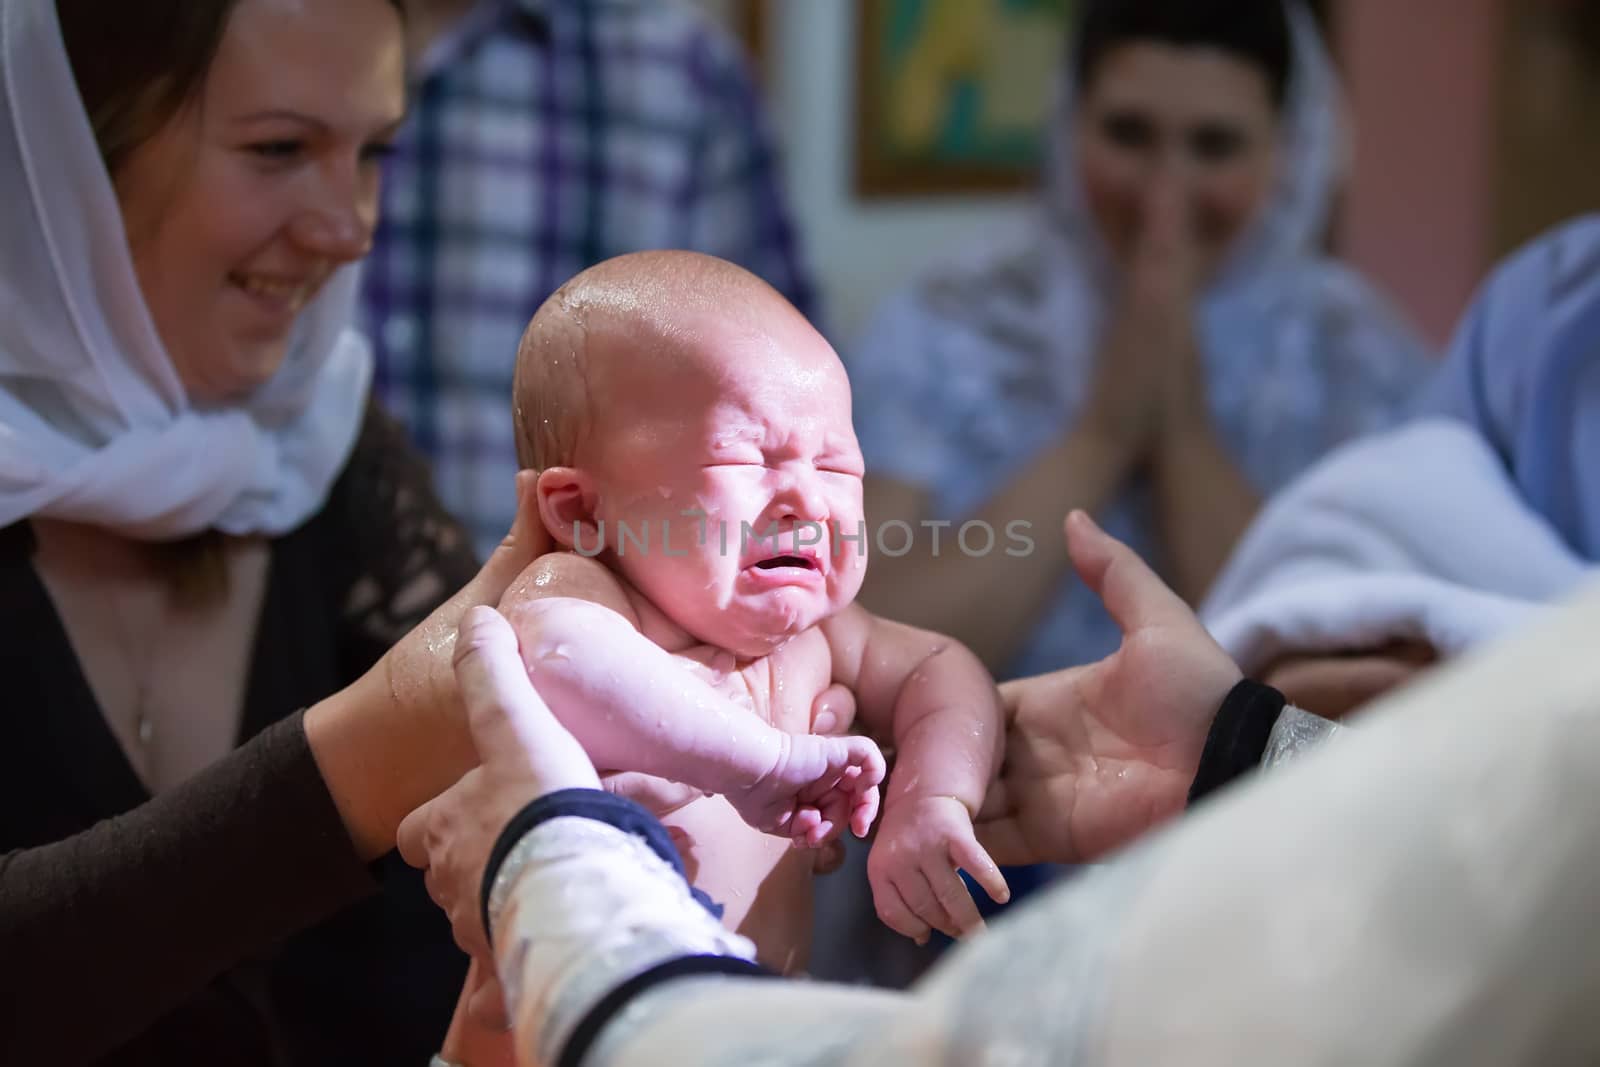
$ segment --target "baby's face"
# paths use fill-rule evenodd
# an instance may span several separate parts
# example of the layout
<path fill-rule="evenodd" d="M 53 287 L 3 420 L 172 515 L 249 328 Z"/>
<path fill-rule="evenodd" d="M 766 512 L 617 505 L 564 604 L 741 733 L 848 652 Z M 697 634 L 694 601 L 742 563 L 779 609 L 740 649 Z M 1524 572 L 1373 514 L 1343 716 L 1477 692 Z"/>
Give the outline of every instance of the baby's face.
<path fill-rule="evenodd" d="M 597 482 L 596 517 L 605 523 L 605 539 L 621 572 L 672 620 L 700 640 L 746 656 L 763 655 L 851 603 L 859 590 L 866 562 L 862 497 L 863 460 L 852 428 L 849 385 L 843 367 L 822 337 L 797 320 L 764 333 L 703 323 L 670 355 L 626 362 L 630 370 L 602 386 L 590 470 Z"/>

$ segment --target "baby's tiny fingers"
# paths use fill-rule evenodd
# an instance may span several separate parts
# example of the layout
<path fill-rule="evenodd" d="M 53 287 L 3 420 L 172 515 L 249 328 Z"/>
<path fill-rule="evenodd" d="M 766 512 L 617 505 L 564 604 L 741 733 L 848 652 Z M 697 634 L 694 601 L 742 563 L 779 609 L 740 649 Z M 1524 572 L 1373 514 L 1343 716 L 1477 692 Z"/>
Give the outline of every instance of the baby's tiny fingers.
<path fill-rule="evenodd" d="M 806 840 L 812 832 L 823 820 L 822 814 L 814 807 L 807 806 L 796 809 L 787 820 L 786 830 L 790 837 L 797 840 Z"/>
<path fill-rule="evenodd" d="M 875 909 L 881 921 L 898 933 L 921 945 L 926 943 L 931 933 L 931 927 L 920 919 L 907 904 L 893 883 L 889 883 L 887 888 L 880 890 L 874 887 Z"/>
<path fill-rule="evenodd" d="M 852 810 L 852 798 L 846 793 L 835 790 L 822 797 L 817 806 L 823 823 L 829 827 L 828 839 L 840 832 L 849 822 Z"/>
<path fill-rule="evenodd" d="M 858 765 L 861 769 L 861 781 L 863 785 L 879 785 L 884 781 L 887 771 L 887 765 L 881 750 L 870 738 L 854 738 L 860 744 L 863 750 Z"/>
<path fill-rule="evenodd" d="M 924 872 L 941 910 L 951 919 L 951 927 L 945 931 L 955 937 L 964 937 L 984 929 L 984 922 L 964 882 L 956 871 L 948 866 L 941 865 Z"/>
<path fill-rule="evenodd" d="M 851 831 L 859 838 L 865 838 L 877 816 L 880 803 L 880 792 L 876 785 L 861 792 L 855 799 L 850 816 Z"/>
<path fill-rule="evenodd" d="M 952 917 L 941 901 L 939 895 L 922 871 L 914 869 L 906 872 L 896 879 L 896 885 L 902 897 L 916 916 L 933 928 L 950 937 L 959 937 L 962 928 Z"/>
<path fill-rule="evenodd" d="M 993 901 L 1002 904 L 1009 902 L 1010 892 L 1004 877 L 997 864 L 969 832 L 951 840 L 950 853 L 958 868 L 965 871 L 981 886 Z"/>

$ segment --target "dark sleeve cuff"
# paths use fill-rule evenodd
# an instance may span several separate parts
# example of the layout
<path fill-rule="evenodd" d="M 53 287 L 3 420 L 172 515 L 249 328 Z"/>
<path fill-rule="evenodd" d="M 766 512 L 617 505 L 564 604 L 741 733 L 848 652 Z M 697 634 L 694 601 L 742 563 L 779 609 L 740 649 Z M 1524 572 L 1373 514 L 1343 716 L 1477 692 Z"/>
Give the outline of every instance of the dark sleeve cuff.
<path fill-rule="evenodd" d="M 1273 728 L 1287 702 L 1284 695 L 1272 687 L 1247 679 L 1241 679 L 1224 699 L 1208 734 L 1195 777 L 1189 791 L 1187 803 L 1191 807 L 1199 800 L 1259 766 Z"/>
<path fill-rule="evenodd" d="M 700 955 L 679 957 L 654 966 L 618 986 L 608 994 L 584 1017 L 568 1040 L 557 1061 L 557 1067 L 581 1067 L 584 1058 L 604 1027 L 635 998 L 659 985 L 680 977 L 710 975 L 728 975 L 740 977 L 769 978 L 775 976 L 755 963 L 731 957 Z"/>
<path fill-rule="evenodd" d="M 552 792 L 534 800 L 510 820 L 498 838 L 485 868 L 480 896 L 481 915 L 486 937 L 491 936 L 489 917 L 489 899 L 498 871 L 511 851 L 522 838 L 542 823 L 558 817 L 575 816 L 605 823 L 641 839 L 681 877 L 687 880 L 681 859 L 666 830 L 659 820 L 636 802 L 597 789 L 575 788 Z M 716 918 L 721 920 L 723 908 L 699 890 L 691 887 L 691 894 Z"/>

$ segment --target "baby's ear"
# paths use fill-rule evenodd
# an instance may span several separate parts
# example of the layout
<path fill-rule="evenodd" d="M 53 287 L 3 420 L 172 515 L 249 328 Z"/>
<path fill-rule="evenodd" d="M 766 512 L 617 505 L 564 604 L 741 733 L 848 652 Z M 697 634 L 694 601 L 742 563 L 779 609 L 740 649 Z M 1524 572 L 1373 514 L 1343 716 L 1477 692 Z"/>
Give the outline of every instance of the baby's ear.
<path fill-rule="evenodd" d="M 540 472 L 532 498 L 539 510 L 539 516 L 545 528 L 558 544 L 570 549 L 580 542 L 586 547 L 598 545 L 601 535 L 594 518 L 596 499 L 592 478 L 585 472 L 573 467 L 552 467 Z"/>

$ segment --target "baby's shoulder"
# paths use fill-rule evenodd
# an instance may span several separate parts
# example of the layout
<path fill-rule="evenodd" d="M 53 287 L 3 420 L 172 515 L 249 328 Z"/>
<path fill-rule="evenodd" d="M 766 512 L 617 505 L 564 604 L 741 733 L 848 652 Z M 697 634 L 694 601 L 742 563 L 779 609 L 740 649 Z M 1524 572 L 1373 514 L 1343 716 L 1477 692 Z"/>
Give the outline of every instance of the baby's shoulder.
<path fill-rule="evenodd" d="M 578 599 L 610 607 L 638 626 L 639 618 L 637 603 L 641 598 L 622 578 L 596 559 L 568 551 L 556 551 L 540 556 L 513 581 L 500 601 L 501 612 L 509 612 L 518 606 L 534 601 L 558 598 Z"/>

